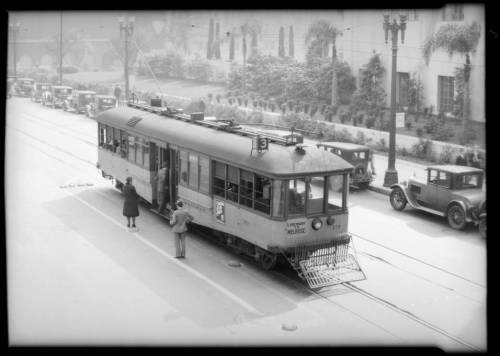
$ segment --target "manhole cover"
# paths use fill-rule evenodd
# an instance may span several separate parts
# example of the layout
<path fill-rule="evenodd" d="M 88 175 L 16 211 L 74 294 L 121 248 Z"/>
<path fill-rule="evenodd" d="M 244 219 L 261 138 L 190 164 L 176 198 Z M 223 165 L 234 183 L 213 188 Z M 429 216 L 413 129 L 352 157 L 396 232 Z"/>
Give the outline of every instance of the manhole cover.
<path fill-rule="evenodd" d="M 243 265 L 240 262 L 236 261 L 229 261 L 228 265 L 232 267 L 240 267 Z"/>
<path fill-rule="evenodd" d="M 297 325 L 293 324 L 282 324 L 282 329 L 286 331 L 293 331 L 297 330 Z"/>

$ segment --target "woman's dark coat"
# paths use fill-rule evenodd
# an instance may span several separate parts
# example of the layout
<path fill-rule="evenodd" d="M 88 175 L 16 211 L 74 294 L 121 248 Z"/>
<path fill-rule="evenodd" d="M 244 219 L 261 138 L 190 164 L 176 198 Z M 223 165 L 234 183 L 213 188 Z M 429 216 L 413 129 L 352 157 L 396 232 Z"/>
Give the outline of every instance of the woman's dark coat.
<path fill-rule="evenodd" d="M 129 217 L 135 217 L 139 216 L 138 203 L 138 196 L 136 192 L 135 188 L 133 185 L 126 183 L 123 189 L 123 194 L 125 197 L 125 199 L 123 207 L 123 215 Z"/>

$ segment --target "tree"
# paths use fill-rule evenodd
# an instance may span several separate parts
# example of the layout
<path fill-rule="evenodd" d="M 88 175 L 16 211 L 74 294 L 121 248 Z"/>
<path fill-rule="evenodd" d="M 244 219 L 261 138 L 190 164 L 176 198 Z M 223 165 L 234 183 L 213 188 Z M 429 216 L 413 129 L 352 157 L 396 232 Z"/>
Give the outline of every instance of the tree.
<path fill-rule="evenodd" d="M 317 55 L 321 58 L 324 58 L 328 56 L 328 49 L 330 42 L 332 45 L 332 65 L 333 69 L 332 74 L 332 91 L 331 106 L 338 106 L 338 89 L 336 63 L 337 62 L 336 49 L 336 39 L 337 35 L 341 34 L 341 31 L 324 20 L 320 20 L 312 24 L 307 31 L 305 39 L 307 45 L 309 43 L 308 54 L 308 60 L 311 60 L 312 56 Z"/>
<path fill-rule="evenodd" d="M 282 58 L 285 56 L 285 50 L 284 45 L 285 47 L 284 38 L 284 28 L 282 27 L 280 27 L 279 36 L 279 43 L 278 52 L 278 56 Z"/>
<path fill-rule="evenodd" d="M 293 58 L 294 56 L 294 37 L 293 26 L 290 26 L 289 31 L 289 57 Z"/>
<path fill-rule="evenodd" d="M 234 37 L 235 39 L 234 31 L 231 31 L 230 36 L 229 54 L 229 60 L 234 60 L 234 56 L 235 46 Z"/>
<path fill-rule="evenodd" d="M 207 59 L 212 59 L 213 53 L 214 32 L 214 21 L 211 17 L 209 24 L 209 30 L 207 48 Z"/>
<path fill-rule="evenodd" d="M 386 95 L 381 83 L 385 70 L 382 66 L 379 55 L 376 53 L 362 69 L 360 77 L 360 85 L 353 96 L 352 103 L 353 111 L 364 111 L 368 114 L 369 118 L 374 119 L 382 114 L 385 104 Z"/>
<path fill-rule="evenodd" d="M 215 57 L 216 59 L 220 59 L 220 42 L 221 42 L 219 37 L 220 31 L 220 27 L 218 22 L 216 23 L 215 36 L 215 40 L 214 47 L 215 45 L 214 51 Z"/>
<path fill-rule="evenodd" d="M 465 55 L 465 59 L 463 75 L 464 84 L 463 93 L 462 136 L 464 140 L 467 129 L 467 123 L 470 115 L 469 110 L 470 102 L 469 91 L 471 66 L 470 61 L 470 55 L 474 53 L 479 42 L 481 31 L 480 25 L 474 21 L 472 24 L 459 24 L 453 23 L 447 24 L 439 28 L 437 32 L 432 35 L 424 42 L 423 51 L 423 55 L 427 65 L 433 53 L 439 50 L 444 50 L 449 53 L 450 58 L 455 54 Z"/>

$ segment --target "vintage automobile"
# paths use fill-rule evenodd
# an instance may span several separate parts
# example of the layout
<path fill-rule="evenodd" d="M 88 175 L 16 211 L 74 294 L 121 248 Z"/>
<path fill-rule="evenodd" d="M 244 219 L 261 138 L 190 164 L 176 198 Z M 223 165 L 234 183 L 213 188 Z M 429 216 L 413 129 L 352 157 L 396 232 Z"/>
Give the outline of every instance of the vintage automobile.
<path fill-rule="evenodd" d="M 317 148 L 322 148 L 331 152 L 339 156 L 353 165 L 354 169 L 350 176 L 350 186 L 365 190 L 373 180 L 370 164 L 370 157 L 372 153 L 369 147 L 352 143 L 338 142 L 321 142 L 317 144 Z"/>
<path fill-rule="evenodd" d="M 41 102 L 43 93 L 51 90 L 52 84 L 50 83 L 44 83 L 36 82 L 33 87 L 33 89 L 31 95 L 31 101 L 37 102 Z"/>
<path fill-rule="evenodd" d="M 70 96 L 72 92 L 72 88 L 68 86 L 52 86 L 50 91 L 44 92 L 42 95 L 42 105 L 50 105 L 52 108 L 61 107 L 68 96 Z"/>
<path fill-rule="evenodd" d="M 12 97 L 13 92 L 14 90 L 14 86 L 16 78 L 11 76 L 8 76 L 7 81 L 7 85 L 6 90 L 7 96 L 8 98 Z"/>
<path fill-rule="evenodd" d="M 483 238 L 486 238 L 486 233 L 487 223 L 486 218 L 487 220 L 486 211 L 486 200 L 485 200 L 480 203 L 479 212 L 479 222 L 478 227 L 480 234 Z"/>
<path fill-rule="evenodd" d="M 64 111 L 73 111 L 78 114 L 85 112 L 88 104 L 93 101 L 96 94 L 94 91 L 82 90 L 74 90 L 70 96 L 66 98 L 62 106 Z"/>
<path fill-rule="evenodd" d="M 15 81 L 14 86 L 14 95 L 19 96 L 26 97 L 30 97 L 33 89 L 33 86 L 35 82 L 35 80 L 30 78 L 20 78 Z"/>
<path fill-rule="evenodd" d="M 116 107 L 116 97 L 109 95 L 95 95 L 94 100 L 87 105 L 85 113 L 87 117 L 94 117 L 101 112 Z"/>
<path fill-rule="evenodd" d="M 482 169 L 472 167 L 455 165 L 436 165 L 427 167 L 427 182 L 411 177 L 408 181 L 397 184 L 391 186 L 390 203 L 394 209 L 400 211 L 404 209 L 407 203 L 412 207 L 421 210 L 447 218 L 449 225 L 455 229 L 463 229 L 469 221 L 479 226 L 481 211 L 481 204 L 485 199 L 485 193 L 483 189 L 483 181 L 484 173 Z M 483 212 L 485 215 L 485 203 Z"/>

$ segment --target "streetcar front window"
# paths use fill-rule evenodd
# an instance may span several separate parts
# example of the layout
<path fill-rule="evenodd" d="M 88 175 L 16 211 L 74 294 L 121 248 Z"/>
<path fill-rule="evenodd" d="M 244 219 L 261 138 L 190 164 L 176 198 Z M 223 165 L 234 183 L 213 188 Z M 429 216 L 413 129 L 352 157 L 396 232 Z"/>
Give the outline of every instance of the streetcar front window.
<path fill-rule="evenodd" d="M 305 214 L 306 189 L 306 182 L 304 178 L 298 178 L 289 181 L 288 198 L 288 214 L 294 215 Z"/>
<path fill-rule="evenodd" d="M 307 183 L 308 188 L 307 211 L 308 214 L 313 214 L 322 213 L 324 210 L 324 189 L 325 177 L 310 177 Z"/>
<path fill-rule="evenodd" d="M 345 209 L 346 204 L 345 199 L 346 194 L 344 194 L 347 186 L 346 175 L 334 175 L 328 177 L 328 211 L 335 211 Z"/>
<path fill-rule="evenodd" d="M 273 216 L 276 217 L 283 217 L 284 215 L 284 210 L 285 186 L 285 182 L 278 180 L 274 180 L 272 189 L 273 191 L 273 204 L 272 202 L 273 210 Z"/>

